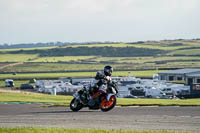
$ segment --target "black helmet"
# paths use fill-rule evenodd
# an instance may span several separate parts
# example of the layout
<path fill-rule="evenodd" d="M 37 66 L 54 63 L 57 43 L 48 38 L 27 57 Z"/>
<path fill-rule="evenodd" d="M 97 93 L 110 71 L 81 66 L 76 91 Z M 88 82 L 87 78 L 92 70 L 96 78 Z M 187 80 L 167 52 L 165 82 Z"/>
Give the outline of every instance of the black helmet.
<path fill-rule="evenodd" d="M 112 74 L 113 68 L 110 66 L 105 66 L 104 69 L 104 74 L 107 76 L 111 76 Z"/>

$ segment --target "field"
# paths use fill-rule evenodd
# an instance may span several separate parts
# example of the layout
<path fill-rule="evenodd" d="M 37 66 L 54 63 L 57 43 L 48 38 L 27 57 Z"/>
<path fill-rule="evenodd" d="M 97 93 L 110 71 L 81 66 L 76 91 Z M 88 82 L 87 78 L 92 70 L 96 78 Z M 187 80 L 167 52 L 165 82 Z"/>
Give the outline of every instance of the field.
<path fill-rule="evenodd" d="M 37 57 L 39 55 L 35 54 L 0 54 L 0 62 L 22 62 L 31 60 Z"/>
<path fill-rule="evenodd" d="M 2 63 L 4 59 L 5 62 L 15 62 L 17 61 L 22 62 L 24 61 L 25 63 L 15 66 L 9 66 L 0 70 L 0 71 L 9 72 L 29 72 L 50 71 L 81 71 L 102 70 L 105 65 L 112 65 L 114 69 L 118 71 L 123 70 L 149 69 L 154 69 L 169 68 L 167 69 L 174 68 L 198 68 L 200 65 L 200 61 L 199 57 L 184 56 L 176 56 L 178 57 L 173 56 L 153 57 L 102 57 L 88 56 L 84 56 L 56 57 L 42 57 L 40 58 L 36 56 L 38 55 L 9 55 L 9 60 L 6 61 L 7 57 L 2 58 Z M 0 55 L 0 57 L 2 56 L 4 55 Z"/>
<path fill-rule="evenodd" d="M 94 71 L 101 70 L 103 69 L 105 65 L 110 65 L 108 64 L 96 64 L 98 63 L 92 64 L 78 64 L 74 63 L 72 64 L 54 63 L 26 63 L 19 65 L 15 66 L 7 67 L 3 69 L 6 72 L 35 72 L 50 71 L 48 72 L 55 71 Z M 140 67 L 133 64 L 125 64 L 121 63 L 123 64 L 112 64 L 112 68 L 113 67 L 115 71 L 125 70 L 129 70 L 139 68 L 137 69 L 141 68 L 148 69 L 150 67 L 151 69 L 152 67 L 151 64 L 145 64 L 141 66 Z M 152 69 L 156 69 L 156 67 L 155 67 Z"/>
<path fill-rule="evenodd" d="M 174 52 L 169 53 L 169 55 L 193 55 L 191 56 L 199 55 L 200 53 L 200 49 L 191 49 L 187 50 L 181 50 Z"/>
<path fill-rule="evenodd" d="M 177 61 L 175 60 L 183 61 L 200 60 L 199 57 L 194 57 L 188 56 L 188 57 L 176 56 L 177 57 L 170 56 L 152 57 L 108 57 L 110 58 L 106 57 L 88 56 L 66 56 L 62 57 L 39 57 L 30 61 L 26 60 L 26 62 L 60 62 L 82 62 L 88 62 L 101 63 L 105 62 L 120 63 L 130 63 L 141 64 L 150 62 L 155 63 L 157 61 L 163 62 L 172 61 Z"/>
<path fill-rule="evenodd" d="M 198 61 L 172 61 L 170 62 L 158 62 L 158 64 L 153 63 L 149 62 L 150 63 L 144 63 L 136 64 L 132 63 L 126 64 L 127 63 L 115 64 L 111 64 L 107 63 L 103 64 L 104 63 L 85 64 L 79 64 L 73 63 L 73 64 L 53 63 L 26 63 L 15 66 L 9 66 L 2 69 L 0 69 L 4 72 L 36 72 L 34 73 L 41 72 L 45 72 L 43 71 L 49 72 L 56 71 L 60 72 L 59 71 L 65 72 L 64 71 L 70 72 L 77 71 L 89 71 L 87 72 L 94 71 L 103 70 L 104 66 L 109 65 L 110 65 L 114 68 L 114 72 L 119 71 L 124 71 L 122 70 L 128 71 L 149 70 L 149 71 L 166 69 L 179 68 L 199 68 L 200 64 L 200 62 Z"/>
<path fill-rule="evenodd" d="M 183 43 L 183 45 L 179 46 L 171 46 L 167 45 L 170 43 L 170 44 L 174 42 L 158 42 L 160 43 L 152 42 L 148 42 L 141 44 L 137 43 L 131 44 L 124 43 L 112 44 L 89 44 L 79 45 L 75 45 L 63 46 L 66 47 L 75 47 L 73 48 L 80 47 L 130 47 L 145 48 L 153 49 L 168 50 L 176 50 L 182 48 L 190 48 L 191 46 L 194 47 L 199 47 L 200 43 L 199 42 L 197 43 L 184 43 L 179 41 L 177 42 L 176 40 L 176 43 Z"/>
<path fill-rule="evenodd" d="M 62 73 L 32 73 L 20 74 L 20 73 L 15 75 L 11 74 L 2 74 L 0 75 L 0 79 L 6 79 L 10 78 L 15 79 L 18 81 L 20 79 L 31 79 L 36 78 L 36 79 L 45 78 L 51 78 L 68 77 L 94 77 L 96 74 L 96 72 L 64 72 Z M 137 77 L 148 77 L 150 78 L 155 74 L 162 71 L 155 70 L 153 71 L 118 71 L 113 73 L 113 76 L 126 76 L 133 75 Z M 0 81 L 0 85 L 4 83 L 1 83 L 5 81 Z M 19 82 L 20 84 L 21 80 Z"/>
<path fill-rule="evenodd" d="M 14 63 L 21 62 L 24 64 L 13 65 L 0 68 L 0 72 L 33 72 L 37 74 L 24 74 L 11 75 L 1 74 L 0 78 L 10 78 L 21 77 L 19 78 L 28 77 L 32 78 L 41 77 L 47 77 L 72 76 L 79 77 L 94 76 L 93 70 L 94 71 L 102 70 L 105 65 L 112 65 L 114 69 L 114 76 L 125 76 L 131 74 L 136 76 L 145 77 L 152 77 L 153 74 L 155 74 L 155 70 L 159 70 L 177 68 L 200 68 L 200 40 L 164 40 L 162 41 L 151 41 L 131 43 L 102 44 L 87 44 L 69 45 L 57 47 L 30 48 L 16 49 L 4 49 L 0 50 L 0 66 L 2 66 L 6 63 Z M 117 51 L 110 51 L 116 53 L 122 50 L 127 51 L 127 55 L 123 53 L 123 56 L 112 54 L 115 56 L 106 57 L 103 55 L 87 55 L 84 50 L 82 52 L 83 47 L 86 48 L 99 48 L 110 49 L 111 47 L 118 48 L 125 48 L 123 49 L 111 49 Z M 130 47 L 133 48 L 140 48 L 134 50 L 138 50 L 150 52 L 149 55 L 144 53 L 144 55 L 140 53 L 137 54 L 138 51 L 129 51 Z M 66 50 L 69 49 L 76 51 L 75 56 L 70 55 L 66 56 Z M 149 72 L 137 71 L 134 72 L 134 70 L 149 70 Z M 49 72 L 39 74 L 36 72 Z M 94 49 L 98 53 L 100 49 Z M 51 73 L 54 72 L 64 72 L 62 73 Z M 86 54 L 85 57 L 81 55 Z M 136 52 L 136 54 L 130 54 Z M 65 72 L 71 72 L 69 73 L 64 73 Z M 78 49 L 71 49 L 76 48 Z"/>
<path fill-rule="evenodd" d="M 0 128 L 0 133 L 191 133 L 188 131 L 168 131 L 164 130 L 160 131 L 153 131 L 149 130 L 143 131 L 135 131 L 131 130 L 133 131 L 117 130 L 106 130 L 84 129 L 72 129 L 56 128 L 44 128 L 28 127 L 22 127 L 20 128 Z"/>
<path fill-rule="evenodd" d="M 39 57 L 36 59 L 29 61 L 27 62 L 80 62 L 85 60 L 89 60 L 93 58 L 95 58 L 95 56 L 64 56 L 62 57 Z"/>

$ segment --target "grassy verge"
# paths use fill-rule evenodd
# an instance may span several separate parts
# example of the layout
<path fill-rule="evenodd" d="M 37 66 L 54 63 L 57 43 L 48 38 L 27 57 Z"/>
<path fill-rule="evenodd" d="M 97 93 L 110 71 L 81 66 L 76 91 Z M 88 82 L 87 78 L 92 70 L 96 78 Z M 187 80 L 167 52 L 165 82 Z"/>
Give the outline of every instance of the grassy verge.
<path fill-rule="evenodd" d="M 121 130 L 103 130 L 87 129 L 72 129 L 56 128 L 39 128 L 27 127 L 23 127 L 21 128 L 0 128 L 0 133 L 189 133 L 189 131 L 166 131 L 168 130 L 155 131 L 149 130 L 143 131 L 129 130 L 131 131 Z"/>
<path fill-rule="evenodd" d="M 58 105 L 64 105 L 68 106 L 72 98 L 72 96 L 62 96 L 60 95 L 54 96 L 46 94 L 29 93 L 23 92 L 19 93 L 13 92 L 15 93 L 11 92 L 1 92 L 0 90 L 0 102 L 17 102 L 24 103 L 28 102 L 33 103 L 52 103 Z"/>
<path fill-rule="evenodd" d="M 200 101 L 199 97 L 198 99 L 138 99 L 122 98 L 118 98 L 118 100 L 117 105 L 124 106 L 156 106 L 154 105 L 159 106 L 200 106 Z"/>
<path fill-rule="evenodd" d="M 45 94 L 41 94 L 33 93 L 35 94 L 29 93 L 21 93 L 5 92 L 1 92 L 0 90 L 0 102 L 18 102 L 25 103 L 23 102 L 40 103 L 52 103 L 56 106 L 58 105 L 62 105 L 69 106 L 69 104 L 71 101 L 73 97 L 71 96 L 63 96 L 59 95 L 55 96 Z M 184 100 L 176 99 L 178 100 L 172 99 L 174 100 L 168 99 L 140 99 L 122 98 L 118 98 L 117 105 L 122 106 L 151 106 L 155 105 L 162 106 L 200 106 L 200 99 L 182 99 Z"/>

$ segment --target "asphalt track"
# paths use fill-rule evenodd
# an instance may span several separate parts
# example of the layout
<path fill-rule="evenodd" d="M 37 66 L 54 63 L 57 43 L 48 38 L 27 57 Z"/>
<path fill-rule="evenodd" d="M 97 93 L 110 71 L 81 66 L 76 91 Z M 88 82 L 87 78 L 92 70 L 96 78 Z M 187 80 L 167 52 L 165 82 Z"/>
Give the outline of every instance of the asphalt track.
<path fill-rule="evenodd" d="M 0 127 L 51 127 L 74 128 L 101 129 L 110 129 L 143 130 L 187 130 L 200 132 L 200 107 L 178 107 L 174 106 L 162 107 L 115 107 L 112 111 L 106 112 L 102 112 L 99 110 L 89 110 L 86 108 L 78 112 L 73 112 L 67 107 L 40 107 L 40 105 L 32 105 L 18 104 L 20 105 L 12 104 L 0 104 Z"/>

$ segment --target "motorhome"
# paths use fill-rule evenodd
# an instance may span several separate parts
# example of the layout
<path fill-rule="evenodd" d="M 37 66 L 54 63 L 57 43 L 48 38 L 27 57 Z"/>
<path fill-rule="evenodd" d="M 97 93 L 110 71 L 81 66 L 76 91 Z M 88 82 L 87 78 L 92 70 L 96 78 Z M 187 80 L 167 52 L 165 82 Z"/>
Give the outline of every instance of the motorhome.
<path fill-rule="evenodd" d="M 71 94 L 75 92 L 80 89 L 82 89 L 83 85 L 73 85 L 69 82 L 64 82 L 60 80 L 37 80 L 35 84 L 36 88 L 37 88 L 38 92 L 45 93 L 53 93 L 51 92 L 56 91 L 58 93 L 67 94 Z"/>
<path fill-rule="evenodd" d="M 149 98 L 165 98 L 166 94 L 159 89 L 153 88 L 155 87 L 151 87 L 145 90 L 145 96 Z"/>
<path fill-rule="evenodd" d="M 118 86 L 118 90 L 119 94 L 118 92 L 118 97 L 122 98 L 123 96 L 123 98 L 128 97 L 135 97 L 129 92 L 131 91 L 129 87 L 125 86 Z"/>

